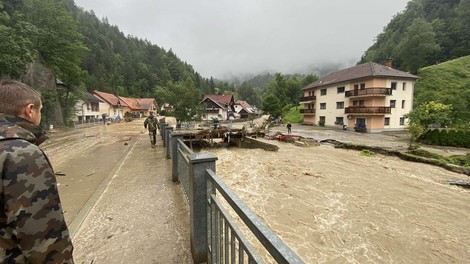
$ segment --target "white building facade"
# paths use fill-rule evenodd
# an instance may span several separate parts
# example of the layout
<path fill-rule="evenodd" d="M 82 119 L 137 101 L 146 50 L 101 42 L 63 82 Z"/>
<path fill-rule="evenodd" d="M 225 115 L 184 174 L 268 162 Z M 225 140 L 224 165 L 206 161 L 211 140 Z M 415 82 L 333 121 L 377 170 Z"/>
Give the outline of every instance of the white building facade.
<path fill-rule="evenodd" d="M 305 106 L 301 112 L 304 116 L 304 124 L 331 126 L 339 126 L 345 129 L 354 129 L 361 132 L 378 132 L 405 129 L 406 125 L 405 115 L 412 110 L 414 84 L 418 77 L 414 75 L 397 70 L 390 67 L 371 62 L 335 72 L 329 74 L 304 88 L 304 95 L 299 101 Z"/>

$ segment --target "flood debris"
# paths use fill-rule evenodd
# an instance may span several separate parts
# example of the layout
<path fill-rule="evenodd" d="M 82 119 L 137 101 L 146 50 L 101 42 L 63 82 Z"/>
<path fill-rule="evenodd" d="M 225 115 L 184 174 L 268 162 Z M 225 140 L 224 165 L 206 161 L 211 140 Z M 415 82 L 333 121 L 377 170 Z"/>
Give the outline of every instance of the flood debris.
<path fill-rule="evenodd" d="M 470 181 L 458 180 L 452 180 L 448 182 L 451 185 L 453 185 L 465 188 L 470 188 Z"/>

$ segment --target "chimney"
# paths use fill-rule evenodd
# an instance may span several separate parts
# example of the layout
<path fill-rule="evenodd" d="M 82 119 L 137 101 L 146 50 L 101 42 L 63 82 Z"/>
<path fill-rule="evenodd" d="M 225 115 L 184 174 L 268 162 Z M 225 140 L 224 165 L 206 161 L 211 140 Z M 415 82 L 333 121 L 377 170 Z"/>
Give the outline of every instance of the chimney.
<path fill-rule="evenodd" d="M 393 60 L 390 58 L 386 60 L 385 65 L 386 66 L 392 68 L 393 64 Z"/>

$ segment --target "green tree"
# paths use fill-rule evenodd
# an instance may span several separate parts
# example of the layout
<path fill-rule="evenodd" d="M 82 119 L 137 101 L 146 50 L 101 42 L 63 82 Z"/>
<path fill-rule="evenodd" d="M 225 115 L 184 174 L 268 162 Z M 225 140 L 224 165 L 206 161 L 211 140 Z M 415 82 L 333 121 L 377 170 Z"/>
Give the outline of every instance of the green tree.
<path fill-rule="evenodd" d="M 269 113 L 272 117 L 276 117 L 281 115 L 282 113 L 282 108 L 281 103 L 279 99 L 275 94 L 271 93 L 267 93 L 263 98 L 262 103 L 262 108 L 265 112 Z"/>
<path fill-rule="evenodd" d="M 185 121 L 200 120 L 202 116 L 204 108 L 200 103 L 201 97 L 200 92 L 195 86 L 194 82 L 189 78 L 184 82 L 176 83 L 170 82 L 164 87 L 157 87 L 157 98 L 159 98 L 162 103 L 168 103 L 174 106 L 174 114 L 175 118 L 181 121 Z"/>
<path fill-rule="evenodd" d="M 414 123 L 422 125 L 426 130 L 431 125 L 435 124 L 439 124 L 442 126 L 450 125 L 451 120 L 450 117 L 452 109 L 452 106 L 433 101 L 431 101 L 422 104 L 413 109 L 407 116 L 410 123 Z"/>
<path fill-rule="evenodd" d="M 439 124 L 442 126 L 449 125 L 451 121 L 450 117 L 452 110 L 452 106 L 432 101 L 422 104 L 415 108 L 408 114 L 405 117 L 409 119 L 408 130 L 411 136 L 409 146 L 412 147 L 412 143 L 417 139 L 424 133 L 428 131 L 430 126 L 434 124 Z"/>
<path fill-rule="evenodd" d="M 28 22 L 34 25 L 38 28 L 37 34 L 32 37 L 34 43 L 40 59 L 44 61 L 46 65 L 52 69 L 56 75 L 70 87 L 74 85 L 80 85 L 85 77 L 85 73 L 81 67 L 81 59 L 83 54 L 87 49 L 83 42 L 83 36 L 77 31 L 77 27 L 73 18 L 67 10 L 64 3 L 60 1 L 50 0 L 26 0 L 24 3 L 24 13 Z"/>
<path fill-rule="evenodd" d="M 241 86 L 239 87 L 238 92 L 240 99 L 247 101 L 250 105 L 254 106 L 256 105 L 260 106 L 260 100 L 261 102 L 259 94 L 257 90 L 255 90 L 253 86 L 247 82 L 243 82 Z"/>
<path fill-rule="evenodd" d="M 24 21 L 23 15 L 15 10 L 10 16 L 4 9 L 3 1 L 0 1 L 0 78 L 3 76 L 8 76 L 12 78 L 17 79 L 26 72 L 26 64 L 32 62 L 36 53 L 32 42 L 29 37 L 37 32 L 37 28 L 31 24 Z"/>
<path fill-rule="evenodd" d="M 428 59 L 431 56 L 440 49 L 439 45 L 436 43 L 435 34 L 433 30 L 432 25 L 422 18 L 416 18 L 406 32 L 398 46 L 399 51 L 398 54 L 402 60 L 402 69 L 416 73 L 419 68 L 427 65 Z"/>

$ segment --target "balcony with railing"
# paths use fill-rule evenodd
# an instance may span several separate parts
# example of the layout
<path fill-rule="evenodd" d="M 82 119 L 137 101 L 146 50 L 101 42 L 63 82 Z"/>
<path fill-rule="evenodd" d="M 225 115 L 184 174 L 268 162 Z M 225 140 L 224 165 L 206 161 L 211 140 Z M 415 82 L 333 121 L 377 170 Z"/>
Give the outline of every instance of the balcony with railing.
<path fill-rule="evenodd" d="M 208 113 L 218 113 L 219 111 L 219 109 L 217 108 L 207 108 L 205 112 Z"/>
<path fill-rule="evenodd" d="M 303 96 L 305 97 L 301 97 L 299 100 L 300 103 L 305 103 L 312 102 L 316 100 L 316 96 Z"/>
<path fill-rule="evenodd" d="M 354 90 L 350 90 L 345 92 L 345 97 L 364 97 L 381 96 L 385 96 L 393 94 L 391 88 L 365 88 L 367 89 Z"/>
<path fill-rule="evenodd" d="M 356 114 L 375 115 L 379 115 L 390 114 L 391 112 L 391 107 L 381 107 L 371 106 L 373 107 L 367 106 L 352 106 L 350 107 L 346 107 L 345 109 L 345 113 L 348 114 Z"/>
<path fill-rule="evenodd" d="M 300 109 L 300 114 L 315 114 L 315 109 Z"/>

